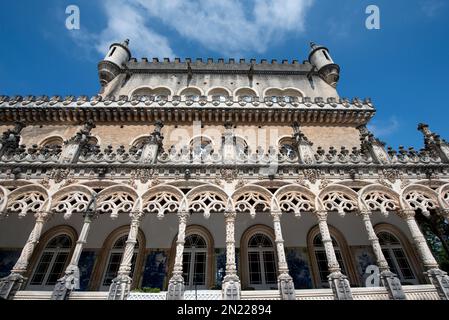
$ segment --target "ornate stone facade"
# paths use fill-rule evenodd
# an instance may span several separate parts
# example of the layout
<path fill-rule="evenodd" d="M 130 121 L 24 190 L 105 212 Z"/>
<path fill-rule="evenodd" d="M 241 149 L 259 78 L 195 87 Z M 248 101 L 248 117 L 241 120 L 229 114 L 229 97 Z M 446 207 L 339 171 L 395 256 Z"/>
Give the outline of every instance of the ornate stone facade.
<path fill-rule="evenodd" d="M 27 291 L 49 291 L 53 300 L 66 300 L 79 291 L 82 278 L 88 283 L 88 292 L 106 292 L 105 299 L 125 299 L 139 296 L 130 291 L 147 287 L 163 290 L 153 298 L 182 299 L 192 295 L 188 290 L 221 290 L 221 298 L 230 300 L 264 296 L 263 290 L 271 290 L 274 299 L 294 300 L 307 298 L 298 286 L 310 282 L 325 295 L 341 300 L 359 299 L 367 265 L 357 261 L 356 249 L 372 256 L 379 270 L 376 293 L 363 293 L 363 297 L 399 299 L 430 297 L 449 298 L 449 279 L 436 260 L 416 217 L 447 219 L 449 212 L 449 144 L 421 123 L 425 146 L 422 150 L 388 149 L 365 127 L 376 112 L 371 100 L 341 98 L 336 91 L 340 67 L 332 61 L 326 48 L 313 44 L 308 61 L 304 63 L 208 60 L 136 61 L 126 42 L 112 45 L 106 59 L 99 64 L 101 91 L 96 97 L 0 97 L 0 119 L 3 132 L 0 148 L 0 251 L 12 249 L 21 252 L 17 261 L 0 283 L 0 296 L 7 299 L 19 298 Z M 96 262 L 84 267 L 82 255 L 89 252 Z M 285 252 L 306 252 L 307 258 L 291 256 Z M 310 298 L 321 296 L 318 290 Z"/>

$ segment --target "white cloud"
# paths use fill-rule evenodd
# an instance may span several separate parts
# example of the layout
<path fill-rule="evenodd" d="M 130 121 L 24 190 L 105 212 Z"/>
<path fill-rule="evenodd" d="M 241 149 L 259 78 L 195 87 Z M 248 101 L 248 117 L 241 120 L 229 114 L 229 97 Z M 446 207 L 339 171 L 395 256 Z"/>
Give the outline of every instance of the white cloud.
<path fill-rule="evenodd" d="M 392 116 L 393 117 L 390 117 L 388 121 L 385 121 L 381 123 L 378 122 L 380 121 L 374 121 L 372 124 L 368 125 L 368 128 L 375 136 L 380 138 L 389 136 L 396 132 L 399 128 L 400 124 L 396 117 Z"/>
<path fill-rule="evenodd" d="M 96 42 L 96 49 L 103 54 L 112 42 L 121 41 L 127 38 L 131 38 L 131 45 L 134 56 L 174 57 L 173 45 L 167 37 L 156 32 L 154 27 L 159 24 L 178 34 L 181 38 L 192 41 L 213 51 L 228 55 L 236 55 L 251 52 L 264 53 L 271 44 L 280 41 L 289 32 L 304 32 L 306 15 L 315 0 L 253 0 L 244 4 L 243 0 L 125 0 L 105 0 L 103 6 L 107 21 L 107 27 L 99 33 L 90 35 Z"/>
<path fill-rule="evenodd" d="M 446 4 L 444 1 L 438 0 L 424 0 L 421 5 L 421 8 L 424 13 L 427 17 L 431 18 L 435 16 L 439 13 L 439 11 L 443 9 Z"/>

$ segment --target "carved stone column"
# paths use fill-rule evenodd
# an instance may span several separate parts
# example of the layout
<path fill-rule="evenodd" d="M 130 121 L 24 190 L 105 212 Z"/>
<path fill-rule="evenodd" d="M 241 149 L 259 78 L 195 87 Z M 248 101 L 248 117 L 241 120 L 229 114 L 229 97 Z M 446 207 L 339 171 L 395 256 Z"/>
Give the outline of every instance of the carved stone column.
<path fill-rule="evenodd" d="M 397 300 L 405 300 L 406 298 L 405 293 L 403 292 L 401 283 L 397 276 L 391 272 L 387 262 L 381 248 L 378 238 L 374 230 L 370 217 L 370 212 L 361 212 L 361 214 L 368 236 L 369 241 L 371 242 L 372 248 L 376 258 L 377 264 L 381 272 L 380 277 L 381 282 L 383 286 L 387 289 L 390 299 Z"/>
<path fill-rule="evenodd" d="M 109 292 L 108 300 L 126 300 L 129 294 L 131 288 L 132 280 L 130 276 L 132 262 L 135 246 L 137 242 L 137 237 L 140 223 L 141 215 L 136 213 L 132 218 L 130 229 L 124 252 L 118 272 L 118 276 L 114 279 L 112 281 Z"/>
<path fill-rule="evenodd" d="M 278 211 L 272 211 L 271 214 L 273 218 L 273 223 L 275 235 L 275 241 L 277 250 L 278 264 L 279 273 L 278 280 L 278 286 L 281 297 L 284 300 L 296 300 L 296 295 L 293 280 L 289 273 L 288 265 L 286 259 L 285 255 L 284 242 L 282 234 L 281 226 L 281 222 L 280 220 L 282 213 Z"/>
<path fill-rule="evenodd" d="M 240 280 L 237 274 L 237 271 L 235 259 L 235 224 L 236 212 L 225 212 L 226 234 L 226 274 L 223 280 L 222 287 L 223 296 L 223 300 L 240 300 L 241 289 L 241 285 Z"/>
<path fill-rule="evenodd" d="M 18 260 L 12 269 L 11 274 L 4 278 L 0 280 L 0 298 L 7 299 L 12 299 L 17 291 L 21 290 L 27 279 L 23 276 L 27 271 L 30 259 L 33 253 L 35 248 L 39 241 L 42 231 L 43 226 L 45 222 L 46 215 L 39 213 L 36 216 L 36 221 L 33 229 L 31 232 Z"/>
<path fill-rule="evenodd" d="M 183 257 L 185 240 L 185 236 L 188 214 L 188 212 L 178 212 L 179 223 L 179 227 L 176 250 L 176 254 L 173 272 L 171 279 L 169 281 L 167 297 L 167 300 L 183 300 L 184 296 L 185 287 L 183 275 Z"/>
<path fill-rule="evenodd" d="M 70 262 L 67 268 L 66 268 L 64 276 L 58 280 L 55 286 L 52 296 L 51 300 L 68 300 L 70 293 L 74 290 L 79 289 L 80 273 L 78 265 L 81 254 L 84 246 L 87 241 L 88 236 L 92 220 L 93 220 L 94 212 L 84 213 L 84 223 L 80 234 L 78 239 Z"/>
<path fill-rule="evenodd" d="M 351 300 L 353 299 L 348 278 L 341 273 L 341 269 L 335 254 L 335 252 L 327 223 L 327 211 L 317 211 L 316 214 L 318 219 L 320 232 L 326 255 L 328 262 L 328 267 L 330 274 L 328 277 L 330 286 L 332 289 L 336 300 Z"/>
<path fill-rule="evenodd" d="M 407 224 L 413 239 L 415 246 L 417 249 L 421 260 L 426 270 L 426 274 L 430 281 L 436 288 L 441 299 L 444 300 L 449 300 L 449 277 L 446 272 L 442 271 L 439 267 L 437 262 L 434 257 L 415 219 L 415 210 L 403 210 L 401 213 Z"/>
<path fill-rule="evenodd" d="M 141 163 L 156 163 L 159 153 L 162 148 L 162 143 L 164 138 L 161 133 L 161 131 L 164 125 L 161 121 L 155 121 L 155 128 L 147 140 L 142 149 L 142 152 L 140 160 Z"/>

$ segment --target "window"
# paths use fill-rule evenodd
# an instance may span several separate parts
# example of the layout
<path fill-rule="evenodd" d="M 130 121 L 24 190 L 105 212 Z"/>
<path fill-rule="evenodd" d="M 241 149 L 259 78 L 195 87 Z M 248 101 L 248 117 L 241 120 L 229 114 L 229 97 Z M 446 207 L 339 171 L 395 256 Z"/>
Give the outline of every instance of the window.
<path fill-rule="evenodd" d="M 313 248 L 316 261 L 318 269 L 320 283 L 319 285 L 324 288 L 328 288 L 329 286 L 328 280 L 327 276 L 329 275 L 328 266 L 328 262 L 324 245 L 321 238 L 320 234 L 315 236 L 313 243 Z M 331 237 L 336 257 L 341 269 L 341 272 L 347 276 L 346 269 L 339 246 L 334 237 Z"/>
<path fill-rule="evenodd" d="M 70 237 L 64 234 L 62 234 L 55 237 L 49 241 L 42 253 L 37 266 L 34 271 L 29 284 L 30 287 L 38 286 L 42 289 L 49 289 L 55 285 L 58 279 L 62 277 L 69 259 L 72 245 L 72 241 Z"/>
<path fill-rule="evenodd" d="M 193 139 L 190 144 L 192 153 L 196 157 L 203 157 L 209 155 L 213 152 L 212 142 L 209 138 L 203 137 L 198 137 L 194 139 Z"/>
<path fill-rule="evenodd" d="M 297 148 L 295 147 L 291 144 L 286 143 L 282 145 L 280 149 L 281 154 L 289 158 L 290 159 L 295 159 L 297 156 Z"/>
<path fill-rule="evenodd" d="M 207 244 L 204 238 L 197 234 L 193 234 L 186 237 L 184 250 L 183 257 L 183 274 L 185 285 L 187 290 L 196 289 L 206 289 L 206 280 L 207 258 Z"/>
<path fill-rule="evenodd" d="M 249 286 L 259 290 L 262 289 L 269 289 L 277 283 L 277 273 L 275 253 L 274 251 L 273 244 L 269 237 L 261 233 L 257 233 L 251 237 L 248 243 L 248 258 Z"/>
<path fill-rule="evenodd" d="M 413 272 L 408 259 L 405 253 L 399 240 L 392 234 L 388 232 L 382 232 L 378 233 L 379 242 L 381 246 L 384 256 L 387 261 L 391 271 L 397 275 L 403 284 L 417 284 L 418 282 Z"/>
<path fill-rule="evenodd" d="M 115 53 L 116 49 L 116 47 L 114 47 L 110 53 L 109 56 L 110 57 Z"/>
<path fill-rule="evenodd" d="M 128 236 L 127 234 L 123 235 L 115 241 L 110 251 L 108 260 L 106 270 L 103 277 L 102 284 L 102 290 L 108 290 L 114 278 L 117 277 L 119 269 L 122 259 Z M 131 268 L 130 277 L 133 278 L 135 266 L 139 248 L 139 242 L 137 242 L 134 249 L 134 253 L 131 262 Z"/>
<path fill-rule="evenodd" d="M 328 54 L 324 49 L 323 51 L 322 51 L 325 57 L 328 61 L 332 61 L 331 60 Z"/>

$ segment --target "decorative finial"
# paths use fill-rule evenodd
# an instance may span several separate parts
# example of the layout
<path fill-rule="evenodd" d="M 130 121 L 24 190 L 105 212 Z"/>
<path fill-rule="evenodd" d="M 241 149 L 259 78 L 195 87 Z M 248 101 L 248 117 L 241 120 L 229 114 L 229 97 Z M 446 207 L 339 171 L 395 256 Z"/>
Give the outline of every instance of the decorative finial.
<path fill-rule="evenodd" d="M 130 40 L 128 39 L 126 39 L 123 44 L 127 47 L 128 47 Z"/>
<path fill-rule="evenodd" d="M 310 47 L 313 49 L 315 49 L 317 46 L 315 42 L 311 41 L 310 43 Z"/>

